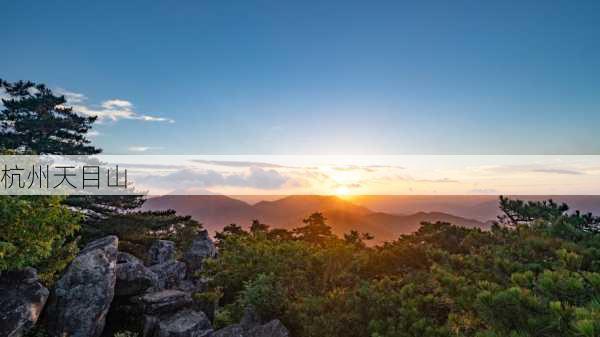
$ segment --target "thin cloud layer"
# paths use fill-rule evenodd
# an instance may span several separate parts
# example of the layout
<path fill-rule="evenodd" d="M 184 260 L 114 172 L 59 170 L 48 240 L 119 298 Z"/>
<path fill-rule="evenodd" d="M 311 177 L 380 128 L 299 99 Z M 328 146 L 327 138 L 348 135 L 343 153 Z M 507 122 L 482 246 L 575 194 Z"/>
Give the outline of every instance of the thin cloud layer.
<path fill-rule="evenodd" d="M 179 170 L 169 174 L 160 176 L 152 175 L 140 179 L 140 182 L 145 184 L 149 183 L 155 186 L 170 187 L 176 186 L 180 187 L 184 186 L 189 187 L 205 188 L 225 186 L 236 187 L 246 187 L 258 189 L 268 190 L 280 188 L 291 179 L 274 170 L 267 170 L 256 167 L 252 167 L 247 172 L 233 173 L 224 173 L 213 170 L 195 170 L 187 169 Z"/>
<path fill-rule="evenodd" d="M 542 168 L 538 169 L 534 169 L 533 172 L 544 173 L 556 174 L 569 175 L 583 175 L 584 173 L 580 171 L 568 169 L 547 168 Z"/>
<path fill-rule="evenodd" d="M 251 167 L 274 168 L 283 168 L 287 166 L 276 164 L 263 162 L 243 161 L 238 161 L 216 160 L 203 160 L 197 159 L 199 160 L 193 160 L 193 162 L 212 165 L 228 167 Z"/>
<path fill-rule="evenodd" d="M 538 173 L 545 174 L 568 175 L 583 175 L 587 174 L 583 171 L 573 168 L 563 167 L 565 168 L 558 167 L 546 166 L 538 164 L 532 164 L 530 165 L 503 165 L 483 166 L 475 169 L 475 170 L 486 172 L 500 173 L 504 174 L 515 173 Z"/>
<path fill-rule="evenodd" d="M 127 149 L 131 152 L 146 152 L 150 150 L 159 150 L 164 148 L 162 147 L 143 146 L 131 146 Z"/>

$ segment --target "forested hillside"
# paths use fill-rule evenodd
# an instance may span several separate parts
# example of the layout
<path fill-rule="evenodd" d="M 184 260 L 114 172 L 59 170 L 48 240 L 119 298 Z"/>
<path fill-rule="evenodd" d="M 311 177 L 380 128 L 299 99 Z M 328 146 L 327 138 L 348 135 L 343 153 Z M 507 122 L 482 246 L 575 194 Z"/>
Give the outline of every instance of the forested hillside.
<path fill-rule="evenodd" d="M 243 307 L 254 305 L 264 317 L 281 317 L 294 336 L 395 336 L 476 336 L 480 337 L 529 336 L 600 336 L 600 221 L 597 217 L 568 212 L 568 207 L 551 202 L 525 202 L 501 198 L 500 207 L 504 215 L 491 231 L 458 227 L 448 223 L 426 223 L 415 233 L 374 248 L 367 247 L 360 234 L 353 232 L 341 238 L 332 235 L 324 219 L 318 213 L 307 219 L 305 227 L 288 232 L 256 225 L 248 232 L 232 225 L 218 235 L 219 256 L 209 264 L 206 276 L 211 278 L 215 295 L 222 297 L 215 324 L 225 324 L 240 317 Z"/>

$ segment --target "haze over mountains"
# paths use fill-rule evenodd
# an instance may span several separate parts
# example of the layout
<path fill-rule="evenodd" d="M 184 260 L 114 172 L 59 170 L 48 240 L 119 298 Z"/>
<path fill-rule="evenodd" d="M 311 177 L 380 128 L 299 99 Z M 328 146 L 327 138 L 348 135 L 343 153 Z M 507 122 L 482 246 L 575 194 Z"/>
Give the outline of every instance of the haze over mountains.
<path fill-rule="evenodd" d="M 149 199 L 143 207 L 150 210 L 175 209 L 178 213 L 190 215 L 212 232 L 219 230 L 227 224 L 234 223 L 245 227 L 249 225 L 254 218 L 273 227 L 291 229 L 302 225 L 302 220 L 314 212 L 322 212 L 325 216 L 336 234 L 341 235 L 355 229 L 361 232 L 367 232 L 375 236 L 375 242 L 389 241 L 402 234 L 414 232 L 423 221 L 445 221 L 464 226 L 488 228 L 491 223 L 452 215 L 442 212 L 426 212 L 420 211 L 409 214 L 393 214 L 374 211 L 368 208 L 334 196 L 290 196 L 271 201 L 262 201 L 252 204 L 231 197 L 220 195 L 200 195 L 192 196 L 169 195 Z"/>
<path fill-rule="evenodd" d="M 481 221 L 495 220 L 500 213 L 498 206 L 498 196 L 494 195 L 416 195 L 412 196 L 408 195 L 398 195 L 396 196 L 357 196 L 353 198 L 353 202 L 360 205 L 376 211 L 385 212 L 396 214 L 409 214 L 420 211 L 439 212 L 447 213 L 462 217 L 472 218 Z M 600 196 L 596 195 L 520 195 L 516 196 L 508 196 L 516 199 L 538 201 L 551 199 L 559 203 L 567 203 L 572 211 L 579 210 L 586 213 L 591 212 L 597 215 L 600 214 Z"/>
<path fill-rule="evenodd" d="M 340 235 L 353 229 L 374 234 L 376 242 L 391 240 L 399 235 L 415 231 L 423 221 L 445 221 L 469 227 L 488 228 L 500 213 L 498 206 L 498 197 L 493 195 L 461 196 L 353 196 L 350 201 L 333 196 L 272 196 L 268 197 L 248 196 L 229 197 L 222 195 L 168 195 L 148 199 L 143 209 L 156 210 L 174 208 L 178 213 L 190 215 L 213 233 L 228 224 L 233 223 L 246 227 L 255 219 L 274 227 L 291 229 L 300 226 L 302 219 L 317 211 L 324 213 L 336 234 Z M 551 198 L 558 202 L 564 202 L 570 205 L 572 210 L 578 210 L 600 214 L 600 196 L 517 196 L 516 198 L 527 200 L 543 200 Z"/>

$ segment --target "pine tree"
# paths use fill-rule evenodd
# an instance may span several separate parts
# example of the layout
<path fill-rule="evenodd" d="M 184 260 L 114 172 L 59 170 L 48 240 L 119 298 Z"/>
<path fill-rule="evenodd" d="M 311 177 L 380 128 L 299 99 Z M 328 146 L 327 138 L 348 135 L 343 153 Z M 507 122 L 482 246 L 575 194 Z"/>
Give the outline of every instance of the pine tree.
<path fill-rule="evenodd" d="M 93 116 L 81 116 L 68 107 L 65 97 L 55 95 L 52 90 L 43 85 L 27 81 L 20 81 L 12 83 L 0 79 L 0 87 L 9 97 L 1 100 L 5 108 L 0 112 L 0 151 L 20 154 L 91 155 L 101 153 L 102 150 L 91 145 L 86 135 L 97 118 Z M 70 196 L 64 199 L 64 204 L 79 210 L 85 217 L 81 230 L 83 237 L 82 243 L 104 235 L 113 234 L 121 236 L 133 246 L 138 247 L 147 244 L 149 240 L 157 237 L 170 238 L 180 238 L 184 243 L 188 241 L 173 231 L 186 232 L 188 238 L 202 226 L 188 217 L 176 215 L 174 211 L 152 212 L 139 210 L 145 201 L 144 195 L 99 195 L 97 196 Z"/>
<path fill-rule="evenodd" d="M 78 155 L 96 154 L 102 151 L 90 145 L 90 140 L 86 138 L 86 134 L 91 128 L 97 117 L 82 116 L 76 113 L 69 107 L 65 106 L 66 100 L 64 96 L 57 96 L 48 88 L 44 85 L 26 81 L 20 81 L 12 83 L 0 79 L 0 87 L 9 95 L 9 99 L 2 99 L 4 108 L 0 113 L 0 149 L 10 149 L 23 154 L 39 154 Z"/>
<path fill-rule="evenodd" d="M 305 226 L 293 229 L 293 231 L 297 238 L 301 240 L 317 244 L 321 244 L 334 237 L 330 226 L 326 224 L 326 219 L 321 212 L 317 212 L 312 214 L 307 218 L 302 220 Z"/>

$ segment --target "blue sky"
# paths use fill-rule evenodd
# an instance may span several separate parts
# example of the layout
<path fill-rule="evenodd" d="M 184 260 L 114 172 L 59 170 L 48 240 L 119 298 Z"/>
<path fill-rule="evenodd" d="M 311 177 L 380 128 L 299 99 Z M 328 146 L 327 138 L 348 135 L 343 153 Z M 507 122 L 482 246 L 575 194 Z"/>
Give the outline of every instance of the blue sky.
<path fill-rule="evenodd" d="M 2 46 L 0 76 L 8 80 L 29 79 L 86 96 L 73 103 L 84 110 L 117 113 L 115 120 L 103 119 L 93 140 L 108 153 L 228 154 L 600 154 L 600 1 L 414 1 L 361 1 L 172 1 L 4 2 L 0 16 Z"/>

